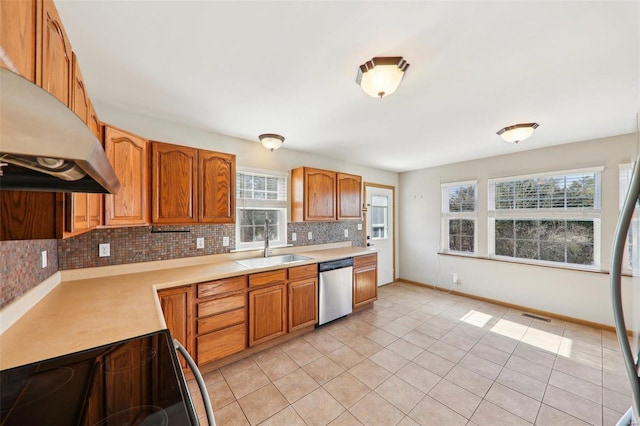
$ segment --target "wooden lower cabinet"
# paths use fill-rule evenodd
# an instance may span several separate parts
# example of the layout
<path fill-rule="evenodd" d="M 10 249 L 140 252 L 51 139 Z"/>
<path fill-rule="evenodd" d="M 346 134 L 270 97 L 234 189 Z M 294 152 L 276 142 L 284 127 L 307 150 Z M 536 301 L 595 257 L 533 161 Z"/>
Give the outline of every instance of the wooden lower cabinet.
<path fill-rule="evenodd" d="M 242 351 L 247 348 L 247 295 L 246 291 L 247 285 L 247 276 L 238 276 L 204 283 L 196 284 L 196 293 L 198 297 L 196 307 L 196 362 L 201 365 L 211 362 Z"/>
<path fill-rule="evenodd" d="M 192 286 L 180 287 L 157 291 L 166 324 L 173 338 L 178 340 L 187 350 L 193 357 L 192 338 L 193 333 L 192 296 Z M 182 367 L 186 369 L 186 361 L 179 356 Z"/>
<path fill-rule="evenodd" d="M 318 273 L 317 264 L 313 264 L 293 268 L 289 268 L 288 299 L 288 331 L 292 332 L 318 323 Z"/>
<path fill-rule="evenodd" d="M 249 317 L 250 321 L 249 326 L 249 346 L 252 347 L 283 335 L 286 333 L 286 286 L 283 282 L 282 284 L 269 286 L 264 288 L 258 288 L 249 292 Z"/>
<path fill-rule="evenodd" d="M 353 309 L 357 308 L 377 300 L 377 254 L 354 257 L 353 282 Z"/>
<path fill-rule="evenodd" d="M 246 349 L 246 325 L 243 317 L 243 322 L 237 325 L 208 333 L 205 335 L 197 337 L 197 364 L 205 364 L 225 357 L 236 353 Z"/>

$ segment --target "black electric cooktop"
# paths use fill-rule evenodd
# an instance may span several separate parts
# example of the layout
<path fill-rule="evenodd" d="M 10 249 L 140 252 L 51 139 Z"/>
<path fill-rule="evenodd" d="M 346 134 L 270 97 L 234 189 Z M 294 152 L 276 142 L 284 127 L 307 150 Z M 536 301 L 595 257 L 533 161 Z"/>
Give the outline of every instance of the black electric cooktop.
<path fill-rule="evenodd" d="M 115 426 L 136 425 L 197 425 L 198 421 L 186 385 L 169 332 L 164 330 L 154 333 L 63 356 L 6 370 L 0 371 L 0 422 L 1 426 L 20 425 L 111 425 Z"/>

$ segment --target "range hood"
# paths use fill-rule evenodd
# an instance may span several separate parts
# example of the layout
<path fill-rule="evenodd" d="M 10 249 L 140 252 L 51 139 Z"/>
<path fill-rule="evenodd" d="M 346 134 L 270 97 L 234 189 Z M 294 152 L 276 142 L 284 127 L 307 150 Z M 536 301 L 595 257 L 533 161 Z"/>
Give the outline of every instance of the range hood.
<path fill-rule="evenodd" d="M 100 143 L 90 129 L 79 117 L 56 98 L 20 75 L 0 67 L 0 190 L 12 190 L 61 192 L 117 193 L 120 183 Z"/>

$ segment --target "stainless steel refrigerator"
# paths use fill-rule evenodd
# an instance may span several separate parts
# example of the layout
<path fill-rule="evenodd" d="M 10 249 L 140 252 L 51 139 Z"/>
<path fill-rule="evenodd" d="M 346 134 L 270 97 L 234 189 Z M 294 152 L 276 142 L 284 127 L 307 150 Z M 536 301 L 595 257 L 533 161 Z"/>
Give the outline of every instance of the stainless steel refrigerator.
<path fill-rule="evenodd" d="M 640 144 L 640 132 L 636 132 L 636 159 L 625 199 L 621 209 L 612 250 L 610 277 L 612 304 L 617 334 L 627 374 L 630 382 L 632 394 L 631 408 L 618 422 L 616 426 L 638 425 L 640 421 L 640 374 L 638 362 L 640 355 L 640 208 L 636 207 L 640 205 L 640 159 L 637 155 Z M 623 258 L 632 272 L 631 277 L 622 277 Z M 624 184 L 621 178 L 621 186 Z"/>

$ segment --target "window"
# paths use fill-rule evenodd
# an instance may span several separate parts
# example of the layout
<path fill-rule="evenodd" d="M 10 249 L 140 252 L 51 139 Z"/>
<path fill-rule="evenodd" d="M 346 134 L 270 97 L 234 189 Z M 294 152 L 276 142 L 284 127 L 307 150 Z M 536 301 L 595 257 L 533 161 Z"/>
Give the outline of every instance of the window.
<path fill-rule="evenodd" d="M 268 233 L 270 246 L 286 245 L 287 239 L 287 175 L 274 172 L 243 170 L 236 173 L 236 203 L 237 209 L 236 232 L 236 249 L 257 248 L 264 248 L 265 234 L 265 224 L 268 219 Z"/>
<path fill-rule="evenodd" d="M 371 204 L 369 208 L 371 212 L 371 217 L 372 239 L 386 239 L 388 236 L 388 207 L 389 201 L 387 196 L 383 196 L 373 195 L 371 198 Z"/>
<path fill-rule="evenodd" d="M 637 207 L 634 212 L 628 233 L 627 238 L 625 253 L 622 266 L 628 272 L 633 271 L 633 275 L 640 275 L 640 246 L 640 219 Z M 633 169 L 633 164 L 624 164 L 619 166 L 619 209 L 622 209 L 631 180 Z"/>
<path fill-rule="evenodd" d="M 476 253 L 477 215 L 477 181 L 446 184 L 442 184 L 442 250 L 448 252 Z"/>
<path fill-rule="evenodd" d="M 548 262 L 588 266 L 598 266 L 600 261 L 600 173 L 602 168 L 594 169 L 551 173 L 489 180 L 489 256 L 494 257 L 509 257 L 544 263 Z"/>

